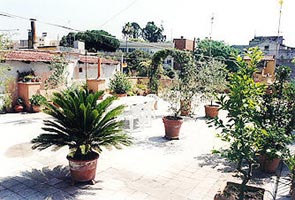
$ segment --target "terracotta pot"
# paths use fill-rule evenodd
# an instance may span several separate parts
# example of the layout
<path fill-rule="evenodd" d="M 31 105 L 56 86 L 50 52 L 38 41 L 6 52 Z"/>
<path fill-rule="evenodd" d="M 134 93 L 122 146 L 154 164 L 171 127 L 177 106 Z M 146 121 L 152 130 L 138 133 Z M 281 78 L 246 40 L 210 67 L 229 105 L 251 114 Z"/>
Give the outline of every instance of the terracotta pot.
<path fill-rule="evenodd" d="M 99 157 L 99 155 L 97 155 L 97 157 L 91 160 L 82 161 L 78 160 L 74 160 L 68 157 L 66 158 L 69 160 L 69 164 L 71 175 L 73 182 L 81 182 L 94 181 L 96 173 L 97 161 Z"/>
<path fill-rule="evenodd" d="M 258 161 L 259 161 L 260 166 L 261 170 L 267 173 L 275 173 L 280 163 L 281 159 L 279 158 L 275 158 L 271 159 L 267 157 L 269 156 L 262 154 L 264 155 L 259 155 Z"/>
<path fill-rule="evenodd" d="M 237 183 L 231 182 L 227 182 L 223 189 L 217 193 L 214 197 L 214 200 L 234 200 L 238 199 L 239 191 L 241 186 L 242 185 Z M 257 187 L 250 186 L 246 186 L 245 193 L 245 194 L 248 198 L 245 199 L 259 200 L 264 199 L 264 197 L 265 189 Z"/>
<path fill-rule="evenodd" d="M 33 105 L 32 107 L 32 111 L 35 112 L 40 112 L 41 110 L 40 106 L 36 105 Z"/>
<path fill-rule="evenodd" d="M 181 126 L 183 122 L 183 119 L 179 117 L 179 119 L 169 119 L 169 115 L 168 117 L 163 117 L 162 120 L 164 124 L 165 132 L 165 138 L 166 138 L 170 140 L 175 139 L 179 139 L 179 134 Z"/>
<path fill-rule="evenodd" d="M 24 108 L 22 105 L 16 105 L 14 108 L 15 111 L 18 112 L 23 112 Z"/>
<path fill-rule="evenodd" d="M 214 118 L 218 116 L 218 114 L 219 106 L 217 105 L 206 105 L 204 106 L 205 108 L 205 116 L 209 118 Z"/>
<path fill-rule="evenodd" d="M 120 98 L 121 97 L 127 97 L 127 96 L 126 92 L 125 94 L 115 94 L 116 96 Z"/>

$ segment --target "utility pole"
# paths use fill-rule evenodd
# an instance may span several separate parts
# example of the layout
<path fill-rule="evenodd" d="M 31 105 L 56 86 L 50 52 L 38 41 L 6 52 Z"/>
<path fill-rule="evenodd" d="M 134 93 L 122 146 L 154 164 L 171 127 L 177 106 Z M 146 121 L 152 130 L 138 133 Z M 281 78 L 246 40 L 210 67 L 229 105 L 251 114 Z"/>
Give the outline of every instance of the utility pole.
<path fill-rule="evenodd" d="M 279 42 L 280 30 L 281 20 L 282 10 L 283 0 L 279 0 L 280 9 L 279 12 L 279 17 L 278 28 L 277 37 L 277 41 L 275 53 L 275 59 L 277 65 L 277 61 L 279 56 Z"/>
<path fill-rule="evenodd" d="M 211 19 L 211 23 L 209 37 L 210 42 L 209 46 L 210 44 L 209 49 L 209 53 L 210 59 L 212 57 L 211 53 L 212 39 L 213 24 L 214 22 L 214 13 L 212 13 Z"/>

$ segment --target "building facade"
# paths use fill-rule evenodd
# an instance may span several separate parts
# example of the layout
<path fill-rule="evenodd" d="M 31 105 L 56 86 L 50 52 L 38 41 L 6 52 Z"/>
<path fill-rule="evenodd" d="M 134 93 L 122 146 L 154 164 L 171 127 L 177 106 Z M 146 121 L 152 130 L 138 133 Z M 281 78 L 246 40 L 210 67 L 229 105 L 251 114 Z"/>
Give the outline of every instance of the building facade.
<path fill-rule="evenodd" d="M 249 45 L 234 45 L 232 46 L 239 49 L 242 51 L 250 47 L 254 47 L 256 46 L 260 48 L 264 53 L 264 55 L 269 56 L 273 56 L 274 59 L 275 57 L 276 65 L 277 66 L 282 65 L 291 67 L 292 69 L 292 77 L 295 77 L 295 66 L 292 62 L 292 61 L 295 56 L 295 47 L 290 47 L 286 45 L 283 43 L 284 39 L 283 36 L 256 36 L 251 40 L 249 41 Z"/>

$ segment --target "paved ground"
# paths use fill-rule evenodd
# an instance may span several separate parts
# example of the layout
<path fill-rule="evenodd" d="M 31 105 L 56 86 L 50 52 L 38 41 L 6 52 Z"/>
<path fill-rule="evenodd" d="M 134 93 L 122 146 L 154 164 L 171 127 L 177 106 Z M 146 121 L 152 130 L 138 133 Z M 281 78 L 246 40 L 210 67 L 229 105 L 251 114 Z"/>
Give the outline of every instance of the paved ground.
<path fill-rule="evenodd" d="M 215 135 L 215 130 L 207 126 L 206 121 L 203 117 L 203 109 L 200 107 L 198 117 L 194 119 L 186 118 L 182 128 L 180 140 L 167 141 L 163 139 L 164 129 L 160 116 L 153 120 L 152 127 L 132 133 L 135 139 L 134 144 L 121 150 L 104 150 L 99 159 L 95 185 L 79 184 L 72 186 L 68 170 L 66 156 L 68 148 L 64 148 L 56 152 L 46 150 L 41 152 L 31 150 L 30 140 L 41 132 L 42 120 L 49 117 L 42 113 L 32 114 L 8 114 L 0 115 L 0 132 L 1 136 L 0 145 L 0 199 L 62 199 L 68 199 L 137 200 L 212 200 L 215 194 L 227 180 L 236 180 L 231 166 L 222 159 L 210 153 L 213 148 L 218 148 L 225 145 Z M 287 170 L 282 173 L 284 177 L 279 179 L 275 175 L 257 174 L 260 179 L 254 183 L 266 188 L 266 199 L 272 199 L 276 192 L 276 181 L 280 183 L 277 199 L 289 199 L 283 195 L 288 194 L 289 187 L 286 183 Z"/>

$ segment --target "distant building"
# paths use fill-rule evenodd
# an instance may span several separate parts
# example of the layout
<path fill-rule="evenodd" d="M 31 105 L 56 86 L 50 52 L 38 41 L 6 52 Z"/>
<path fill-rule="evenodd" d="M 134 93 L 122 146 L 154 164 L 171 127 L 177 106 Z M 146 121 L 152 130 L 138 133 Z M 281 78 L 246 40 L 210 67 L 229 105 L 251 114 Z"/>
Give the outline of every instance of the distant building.
<path fill-rule="evenodd" d="M 182 35 L 180 39 L 175 39 L 173 40 L 175 48 L 181 50 L 185 50 L 194 51 L 195 47 L 196 40 L 195 42 L 195 40 L 191 40 L 185 39 L 184 38 Z"/>
<path fill-rule="evenodd" d="M 174 48 L 174 44 L 171 42 L 150 43 L 148 42 L 139 42 L 127 41 L 127 44 L 126 41 L 120 41 L 119 51 L 120 50 L 123 52 L 131 52 L 137 50 L 141 50 L 147 52 L 147 53 L 152 54 L 156 53 L 157 51 L 169 48 Z"/>
<path fill-rule="evenodd" d="M 282 65 L 291 67 L 293 72 L 292 73 L 292 77 L 295 77 L 295 65 L 291 62 L 292 60 L 295 56 L 295 47 L 290 47 L 283 44 L 284 38 L 283 40 L 283 36 L 255 36 L 250 42 L 249 40 L 249 45 L 234 45 L 232 46 L 239 49 L 242 51 L 247 48 L 252 47 L 258 46 L 264 53 L 267 56 L 272 56 L 275 58 L 276 62 L 276 66 Z"/>

